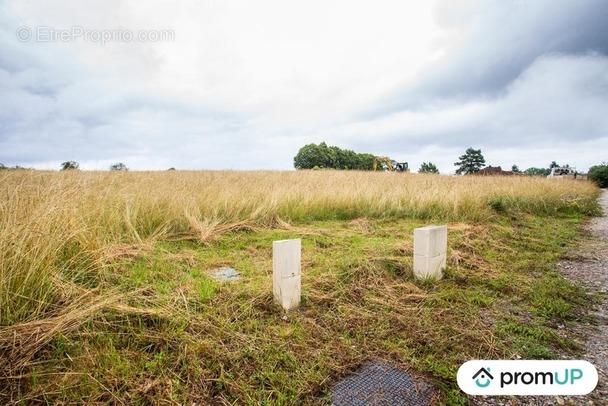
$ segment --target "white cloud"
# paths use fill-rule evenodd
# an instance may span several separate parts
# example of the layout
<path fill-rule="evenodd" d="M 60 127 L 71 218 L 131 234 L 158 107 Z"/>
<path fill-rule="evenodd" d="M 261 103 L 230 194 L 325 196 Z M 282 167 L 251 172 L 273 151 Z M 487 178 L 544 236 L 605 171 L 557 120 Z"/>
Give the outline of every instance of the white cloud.
<path fill-rule="evenodd" d="M 276 0 L 211 2 L 188 0 L 177 3 L 155 0 L 150 2 L 61 0 L 56 2 L 9 0 L 0 10 L 0 87 L 0 163 L 50 167 L 70 158 L 81 162 L 83 168 L 102 169 L 120 160 L 133 169 L 195 168 L 290 169 L 297 150 L 306 143 L 323 141 L 345 148 L 391 156 L 416 168 L 423 161 L 436 163 L 444 173 L 453 172 L 453 163 L 468 146 L 482 148 L 489 164 L 496 165 L 542 166 L 554 159 L 584 168 L 608 159 L 604 155 L 608 125 L 606 116 L 608 35 L 598 19 L 598 0 L 583 0 L 579 3 L 543 0 L 529 5 L 471 0 L 425 2 L 318 0 L 295 3 Z M 104 45 L 81 40 L 62 42 L 18 42 L 14 32 L 20 25 L 68 30 L 75 26 L 88 30 L 174 30 L 173 42 L 111 42 Z"/>

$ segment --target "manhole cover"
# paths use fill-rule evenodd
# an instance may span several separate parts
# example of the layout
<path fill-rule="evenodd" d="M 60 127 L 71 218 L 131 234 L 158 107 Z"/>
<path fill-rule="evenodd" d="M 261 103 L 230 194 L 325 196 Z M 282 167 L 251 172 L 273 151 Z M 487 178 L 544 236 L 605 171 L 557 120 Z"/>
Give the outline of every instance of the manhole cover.
<path fill-rule="evenodd" d="M 390 406 L 427 406 L 431 405 L 434 398 L 434 391 L 429 384 L 415 379 L 412 375 L 384 363 L 376 362 L 371 362 L 363 365 L 354 373 L 335 385 L 331 390 L 333 405 L 338 406 Z"/>
<path fill-rule="evenodd" d="M 222 268 L 211 271 L 209 275 L 211 278 L 217 281 L 222 282 L 236 281 L 236 280 L 240 279 L 240 275 L 234 268 Z"/>

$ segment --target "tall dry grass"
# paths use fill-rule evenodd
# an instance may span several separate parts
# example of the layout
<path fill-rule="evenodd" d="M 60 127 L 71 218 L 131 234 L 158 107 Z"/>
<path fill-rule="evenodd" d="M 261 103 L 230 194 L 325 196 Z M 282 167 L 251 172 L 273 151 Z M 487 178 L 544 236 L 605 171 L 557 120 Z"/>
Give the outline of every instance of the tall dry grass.
<path fill-rule="evenodd" d="M 80 326 L 92 318 L 101 319 L 109 314 L 104 308 L 123 314 L 143 314 L 169 318 L 178 311 L 163 307 L 131 308 L 129 303 L 152 303 L 155 299 L 142 291 L 124 292 L 105 279 L 113 263 L 153 248 L 156 241 L 186 239 L 208 243 L 221 234 L 240 229 L 285 226 L 290 223 L 363 217 L 392 219 L 415 218 L 429 221 L 488 222 L 497 219 L 503 221 L 527 213 L 543 216 L 577 213 L 589 214 L 597 210 L 598 189 L 590 183 L 529 178 L 452 177 L 387 173 L 323 171 L 293 172 L 162 172 L 155 173 L 0 171 L 0 398 L 24 401 L 20 394 L 34 378 L 30 369 L 46 360 L 39 355 L 59 336 L 81 331 Z M 377 299 L 386 300 L 413 293 L 407 290 Z M 402 323 L 409 327 L 411 320 L 404 317 Z M 316 280 L 320 287 L 327 283 L 322 280 Z M 266 297 L 254 299 L 264 303 Z M 136 342 L 141 338 L 129 337 Z"/>
<path fill-rule="evenodd" d="M 571 210 L 589 213 L 595 209 L 596 188 L 589 183 L 522 177 L 449 177 L 433 175 L 405 175 L 394 173 L 323 171 L 289 172 L 162 172 L 153 173 L 0 171 L 0 328 L 33 322 L 43 317 L 57 317 L 69 302 L 83 293 L 77 287 L 94 288 L 99 286 L 103 267 L 111 260 L 160 240 L 175 239 L 195 239 L 206 242 L 223 233 L 241 228 L 279 226 L 285 222 L 299 222 L 328 219 L 347 219 L 360 217 L 389 218 L 405 217 L 449 221 L 485 222 L 504 212 L 550 215 Z"/>

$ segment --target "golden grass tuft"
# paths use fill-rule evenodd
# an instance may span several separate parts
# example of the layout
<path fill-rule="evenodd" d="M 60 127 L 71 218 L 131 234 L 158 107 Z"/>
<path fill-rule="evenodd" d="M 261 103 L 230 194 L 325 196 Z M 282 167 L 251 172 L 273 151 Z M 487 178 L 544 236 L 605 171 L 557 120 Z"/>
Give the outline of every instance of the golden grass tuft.
<path fill-rule="evenodd" d="M 41 349 L 60 333 L 67 334 L 74 331 L 83 323 L 102 309 L 107 308 L 121 300 L 123 295 L 115 293 L 105 293 L 101 295 L 91 292 L 86 292 L 74 298 L 61 309 L 57 315 L 3 328 L 0 335 L 0 368 L 5 376 L 9 376 L 22 369 L 33 357 Z"/>

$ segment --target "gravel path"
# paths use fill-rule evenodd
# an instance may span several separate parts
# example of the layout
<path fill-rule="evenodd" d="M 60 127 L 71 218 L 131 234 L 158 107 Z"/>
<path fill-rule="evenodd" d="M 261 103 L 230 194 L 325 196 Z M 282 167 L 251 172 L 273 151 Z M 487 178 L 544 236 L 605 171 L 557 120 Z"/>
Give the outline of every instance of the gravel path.
<path fill-rule="evenodd" d="M 496 397 L 490 398 L 478 397 L 471 399 L 473 404 L 481 406 L 498 405 L 502 406 L 529 405 L 608 405 L 608 191 L 604 189 L 600 201 L 605 216 L 593 218 L 586 228 L 593 236 L 591 241 L 581 246 L 578 251 L 571 257 L 576 259 L 559 262 L 559 268 L 564 277 L 574 283 L 580 283 L 589 288 L 591 293 L 599 293 L 603 295 L 603 301 L 589 310 L 589 315 L 597 320 L 597 325 L 585 322 L 580 322 L 572 326 L 564 326 L 563 334 L 578 342 L 582 348 L 582 352 L 575 358 L 591 362 L 598 369 L 599 379 L 597 387 L 592 393 L 586 396 L 556 396 Z M 573 356 L 563 353 L 560 358 L 573 360 Z"/>
<path fill-rule="evenodd" d="M 571 399 L 572 404 L 579 405 L 608 405 L 608 258 L 608 190 L 604 190 L 600 202 L 604 213 L 603 217 L 593 218 L 587 228 L 592 233 L 596 240 L 581 248 L 580 259 L 560 263 L 562 273 L 566 278 L 574 282 L 579 282 L 588 287 L 593 292 L 603 294 L 603 301 L 590 311 L 590 315 L 597 319 L 597 326 L 588 326 L 585 333 L 580 334 L 585 340 L 583 344 L 584 350 L 579 358 L 589 361 L 597 368 L 599 376 L 598 386 L 590 395 Z"/>

